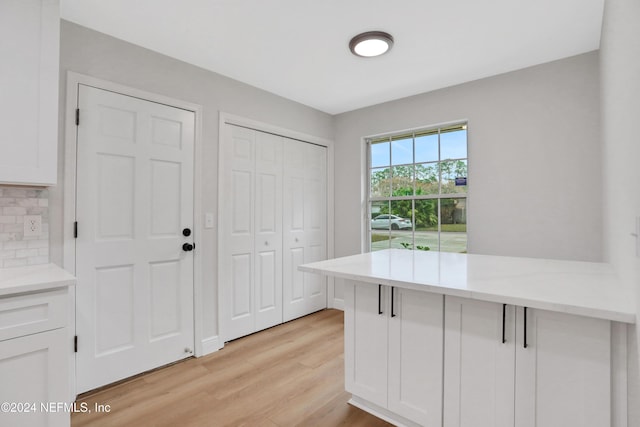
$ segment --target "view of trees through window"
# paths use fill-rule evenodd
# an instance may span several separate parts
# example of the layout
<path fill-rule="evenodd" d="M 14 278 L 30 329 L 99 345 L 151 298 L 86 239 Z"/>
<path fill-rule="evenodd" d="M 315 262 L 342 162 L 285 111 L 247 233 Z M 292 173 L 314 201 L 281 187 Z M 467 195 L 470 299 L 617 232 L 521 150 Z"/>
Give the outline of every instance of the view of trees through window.
<path fill-rule="evenodd" d="M 467 125 L 462 123 L 381 138 L 368 139 L 369 161 L 369 196 L 370 230 L 369 235 L 370 249 L 401 248 L 420 250 L 436 250 L 454 252 L 467 252 L 466 220 L 467 172 Z"/>

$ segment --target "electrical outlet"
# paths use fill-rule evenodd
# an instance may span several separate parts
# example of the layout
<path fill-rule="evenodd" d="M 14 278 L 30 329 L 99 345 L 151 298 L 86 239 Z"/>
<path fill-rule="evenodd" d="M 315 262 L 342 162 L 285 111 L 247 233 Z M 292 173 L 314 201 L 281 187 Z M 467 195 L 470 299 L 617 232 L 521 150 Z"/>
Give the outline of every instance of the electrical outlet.
<path fill-rule="evenodd" d="M 42 217 L 39 215 L 24 216 L 24 237 L 31 236 L 40 236 L 42 233 Z"/>

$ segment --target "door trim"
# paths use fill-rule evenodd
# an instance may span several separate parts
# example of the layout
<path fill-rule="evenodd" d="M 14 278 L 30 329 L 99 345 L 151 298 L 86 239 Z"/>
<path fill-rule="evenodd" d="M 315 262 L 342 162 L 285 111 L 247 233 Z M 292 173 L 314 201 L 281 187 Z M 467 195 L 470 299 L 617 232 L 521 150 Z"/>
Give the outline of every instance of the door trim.
<path fill-rule="evenodd" d="M 263 122 L 220 111 L 219 120 L 218 161 L 221 161 L 221 152 L 224 136 L 225 125 L 230 124 L 297 140 L 322 146 L 327 148 L 327 258 L 334 258 L 334 252 L 334 141 Z M 327 277 L 327 307 L 343 309 L 342 300 L 335 301 L 335 283 L 333 277 Z M 218 287 L 217 291 L 218 303 L 218 335 L 223 336 L 219 328 L 224 324 L 223 314 L 224 310 L 220 283 L 219 268 L 217 273 Z M 221 229 L 219 209 L 221 205 L 219 186 L 221 182 L 222 168 L 218 167 L 218 187 L 217 204 L 218 208 L 217 219 L 217 229 Z M 216 262 L 218 262 L 221 254 L 220 239 L 218 241 Z M 223 347 L 224 343 L 219 341 L 219 347 Z"/>
<path fill-rule="evenodd" d="M 76 248 L 74 234 L 74 225 L 77 204 L 76 179 L 77 128 L 75 122 L 75 112 L 78 100 L 78 88 L 80 84 L 129 96 L 193 112 L 195 116 L 194 143 L 194 215 L 193 222 L 194 234 L 201 239 L 203 235 L 202 204 L 202 106 L 197 104 L 145 91 L 74 72 L 67 71 L 64 148 L 64 185 L 63 194 L 64 198 L 63 215 L 63 268 L 76 275 Z M 210 341 L 217 341 L 217 337 L 204 337 L 202 318 L 203 306 L 195 302 L 202 301 L 203 290 L 202 279 L 202 251 L 197 249 L 194 253 L 193 291 L 194 337 L 195 356 L 199 357 L 212 351 Z M 70 339 L 75 335 L 76 327 L 75 316 L 76 298 L 75 287 L 69 287 L 70 306 L 75 309 L 69 311 L 69 327 Z M 75 400 L 76 392 L 75 354 L 71 344 L 69 348 L 70 354 L 69 360 L 71 377 L 71 401 Z M 196 242 L 202 247 L 202 240 Z"/>

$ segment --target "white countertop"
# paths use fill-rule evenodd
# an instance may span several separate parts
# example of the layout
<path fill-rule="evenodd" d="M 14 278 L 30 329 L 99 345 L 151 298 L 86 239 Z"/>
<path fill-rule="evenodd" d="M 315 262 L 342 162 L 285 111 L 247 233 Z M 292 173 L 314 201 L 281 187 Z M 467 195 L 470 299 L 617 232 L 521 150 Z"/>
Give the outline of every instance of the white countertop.
<path fill-rule="evenodd" d="M 372 283 L 426 291 L 487 301 L 537 308 L 628 323 L 636 323 L 635 297 L 632 290 L 624 287 L 609 264 L 527 258 L 407 250 L 403 249 L 390 249 L 301 265 L 298 270 Z"/>
<path fill-rule="evenodd" d="M 75 285 L 76 280 L 74 276 L 54 264 L 44 264 L 31 266 L 0 269 L 0 297 L 17 294 L 57 288 Z"/>

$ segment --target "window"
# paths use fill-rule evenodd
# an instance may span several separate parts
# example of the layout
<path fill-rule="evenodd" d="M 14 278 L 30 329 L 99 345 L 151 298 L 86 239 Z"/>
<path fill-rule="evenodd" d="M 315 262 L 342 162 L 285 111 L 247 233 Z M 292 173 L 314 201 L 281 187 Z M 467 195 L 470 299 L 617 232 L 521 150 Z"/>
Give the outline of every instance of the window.
<path fill-rule="evenodd" d="M 370 222 L 368 241 L 370 251 L 390 248 L 403 248 L 419 250 L 434 250 L 452 252 L 467 252 L 467 170 L 468 166 L 467 149 L 467 127 L 466 122 L 384 137 L 367 139 L 369 165 L 368 169 L 369 195 L 368 205 Z"/>

